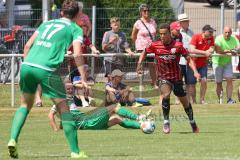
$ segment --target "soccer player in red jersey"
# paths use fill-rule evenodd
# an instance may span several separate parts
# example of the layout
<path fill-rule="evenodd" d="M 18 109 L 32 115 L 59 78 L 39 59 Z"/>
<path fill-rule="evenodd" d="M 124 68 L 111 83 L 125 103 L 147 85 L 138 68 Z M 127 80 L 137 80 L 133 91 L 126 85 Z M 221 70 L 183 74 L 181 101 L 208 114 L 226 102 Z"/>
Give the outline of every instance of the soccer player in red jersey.
<path fill-rule="evenodd" d="M 193 116 L 193 110 L 191 104 L 188 99 L 185 91 L 183 88 L 183 84 L 181 72 L 179 62 L 181 55 L 185 57 L 194 72 L 194 76 L 198 79 L 200 79 L 200 76 L 196 69 L 195 64 L 192 60 L 188 55 L 188 51 L 184 48 L 182 42 L 177 42 L 171 37 L 170 26 L 167 24 L 162 24 L 159 29 L 160 35 L 160 41 L 153 42 L 144 50 L 139 58 L 137 69 L 137 71 L 140 75 L 142 72 L 142 63 L 148 53 L 155 53 L 155 58 L 157 65 L 156 71 L 158 72 L 158 83 L 160 91 L 160 96 L 163 96 L 162 105 L 163 114 L 164 118 L 163 131 L 165 134 L 170 133 L 170 123 L 169 119 L 170 105 L 170 98 L 171 90 L 177 96 L 182 104 L 187 115 L 190 121 L 191 126 L 194 133 L 199 133 L 199 128 L 198 128 Z"/>

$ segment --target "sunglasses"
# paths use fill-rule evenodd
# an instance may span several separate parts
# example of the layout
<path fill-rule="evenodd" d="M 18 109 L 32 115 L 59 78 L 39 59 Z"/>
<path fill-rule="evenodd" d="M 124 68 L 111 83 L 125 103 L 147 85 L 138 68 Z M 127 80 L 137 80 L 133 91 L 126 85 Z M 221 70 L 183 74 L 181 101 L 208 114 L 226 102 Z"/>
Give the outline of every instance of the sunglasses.
<path fill-rule="evenodd" d="M 143 12 L 149 12 L 149 10 L 143 10 Z"/>

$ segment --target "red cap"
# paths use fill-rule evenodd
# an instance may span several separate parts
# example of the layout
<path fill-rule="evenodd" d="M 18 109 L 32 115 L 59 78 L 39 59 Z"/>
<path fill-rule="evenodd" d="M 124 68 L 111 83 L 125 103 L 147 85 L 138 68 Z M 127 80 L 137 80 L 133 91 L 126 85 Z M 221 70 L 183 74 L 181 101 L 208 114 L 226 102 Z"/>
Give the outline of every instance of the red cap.
<path fill-rule="evenodd" d="M 180 22 L 179 24 L 176 20 L 174 23 L 173 21 L 170 25 L 170 29 L 173 30 L 180 30 L 181 29 Z"/>

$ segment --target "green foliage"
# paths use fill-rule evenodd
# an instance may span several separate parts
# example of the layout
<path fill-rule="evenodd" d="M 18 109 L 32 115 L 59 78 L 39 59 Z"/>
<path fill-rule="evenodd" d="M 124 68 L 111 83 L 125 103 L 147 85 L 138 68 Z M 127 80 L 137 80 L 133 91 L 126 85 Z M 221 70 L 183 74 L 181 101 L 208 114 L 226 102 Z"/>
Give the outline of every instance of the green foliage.
<path fill-rule="evenodd" d="M 139 19 L 139 10 L 138 8 L 140 4 L 145 3 L 149 4 L 149 5 L 151 9 L 151 17 L 156 20 L 157 24 L 165 23 L 173 21 L 175 17 L 172 8 L 170 8 L 169 2 L 165 0 L 147 0 L 143 1 L 139 0 L 135 0 L 131 1 L 127 0 L 114 0 L 116 1 L 110 0 L 83 0 L 83 2 L 85 6 L 84 8 L 91 8 L 92 5 L 96 5 L 97 9 L 97 14 L 96 12 L 97 20 L 96 24 L 97 26 L 96 34 L 97 39 L 96 44 L 99 48 L 101 46 L 101 42 L 103 34 L 105 31 L 110 30 L 110 26 L 109 19 L 112 17 L 116 16 L 121 18 L 121 25 L 122 31 L 126 33 L 126 34 L 129 39 L 132 29 L 132 28 L 136 20 Z M 91 16 L 91 13 L 87 12 L 89 16 Z"/>

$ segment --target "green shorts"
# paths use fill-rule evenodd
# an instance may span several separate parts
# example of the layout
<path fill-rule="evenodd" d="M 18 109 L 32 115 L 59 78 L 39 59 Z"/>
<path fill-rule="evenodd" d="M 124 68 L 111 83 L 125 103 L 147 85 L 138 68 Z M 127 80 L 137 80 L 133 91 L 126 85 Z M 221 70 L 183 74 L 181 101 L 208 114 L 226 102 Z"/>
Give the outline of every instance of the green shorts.
<path fill-rule="evenodd" d="M 77 111 L 73 112 L 75 113 L 72 112 L 77 126 L 80 130 L 81 129 L 98 130 L 105 129 L 109 128 L 108 124 L 110 116 L 109 115 L 107 108 L 103 107 L 105 108 L 100 108 L 95 111 L 91 113 L 87 113 L 83 115 L 81 112 L 77 113 Z"/>
<path fill-rule="evenodd" d="M 21 64 L 20 77 L 20 90 L 24 93 L 36 94 L 35 93 L 39 84 L 41 85 L 42 89 L 44 95 L 50 98 L 66 98 L 66 94 L 64 85 L 62 81 L 61 77 L 54 72 L 44 70 L 40 68 L 35 67 L 23 64 L 22 66 Z"/>

